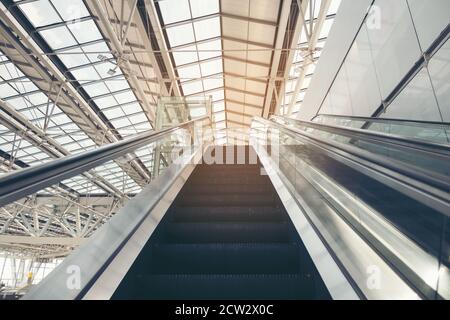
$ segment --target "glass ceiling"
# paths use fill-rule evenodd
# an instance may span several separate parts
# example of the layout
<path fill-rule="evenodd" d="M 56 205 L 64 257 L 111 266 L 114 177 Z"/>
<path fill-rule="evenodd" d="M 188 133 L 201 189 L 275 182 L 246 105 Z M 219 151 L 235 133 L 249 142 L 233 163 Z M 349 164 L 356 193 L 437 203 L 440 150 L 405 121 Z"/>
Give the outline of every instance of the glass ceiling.
<path fill-rule="evenodd" d="M 38 1 L 15 1 L 18 7 L 28 19 L 63 64 L 61 71 L 72 76 L 72 82 L 78 89 L 82 88 L 88 95 L 88 102 L 97 112 L 107 119 L 112 132 L 120 138 L 143 131 L 152 129 L 148 119 L 134 93 L 113 56 L 109 53 L 111 51 L 82 0 L 73 0 L 69 3 L 63 0 L 40 0 Z M 70 118 L 51 100 L 2 53 L 0 57 L 0 98 L 8 103 L 23 115 L 32 123 L 44 131 L 70 153 L 75 153 L 96 148 L 95 142 L 83 132 L 77 124 Z M 46 152 L 15 135 L 6 127 L 0 125 L 0 150 L 9 153 L 13 152 L 12 157 L 30 166 L 52 159 Z M 97 169 L 97 173 L 117 188 L 127 193 L 139 192 L 140 188 L 116 163 L 112 162 Z M 105 192 L 81 176 L 64 182 L 65 185 L 80 193 L 103 193 Z M 152 166 L 152 161 L 145 161 L 150 171 Z"/>
<path fill-rule="evenodd" d="M 117 64 L 117 60 L 109 53 L 111 51 L 82 0 L 71 0 L 69 6 L 67 1 L 61 0 L 39 0 L 30 2 L 18 1 L 18 6 L 50 47 L 54 50 L 58 58 L 63 62 L 64 66 L 87 93 L 91 99 L 91 103 L 100 108 L 99 112 L 106 116 L 112 126 L 121 137 L 151 129 L 148 119 L 134 93 Z"/>
<path fill-rule="evenodd" d="M 183 95 L 188 96 L 211 96 L 213 117 L 215 129 L 222 129 L 226 128 L 225 114 L 222 51 L 219 0 L 166 0 L 156 2 L 156 6 L 160 10 L 163 28 L 166 34 L 169 48 L 172 49 L 172 55 Z M 216 143 L 220 144 L 225 142 L 224 138 L 216 133 Z"/>
<path fill-rule="evenodd" d="M 245 78 L 251 68 L 257 73 L 265 74 L 270 67 L 264 65 L 265 58 L 270 58 L 271 50 L 259 51 L 256 41 L 243 47 L 224 37 L 223 23 L 228 32 L 243 32 L 244 28 L 234 31 L 233 26 L 241 23 L 229 16 L 222 23 L 223 6 L 219 0 L 160 0 L 154 2 L 161 16 L 163 27 L 183 95 L 188 96 L 211 95 L 213 103 L 213 121 L 216 129 L 224 131 L 216 134 L 218 144 L 226 142 L 227 120 L 244 118 L 250 122 L 252 114 L 258 114 L 264 98 L 265 82 Z M 149 120 L 116 59 L 111 53 L 111 49 L 85 4 L 82 0 L 67 1 L 63 0 L 23 0 L 14 2 L 62 63 L 61 71 L 69 75 L 69 79 L 77 89 L 85 92 L 89 103 L 108 123 L 112 131 L 120 138 L 152 128 Z M 0 57 L 0 98 L 7 102 L 39 128 L 44 130 L 70 153 L 74 153 L 95 148 L 97 144 L 43 92 L 2 53 Z M 301 68 L 305 68 L 306 75 L 294 105 L 293 114 L 299 110 L 325 41 L 341 0 L 332 0 L 313 55 L 314 63 L 304 64 L 305 56 L 302 50 L 297 50 L 291 67 L 280 112 L 286 113 Z M 0 150 L 7 153 L 14 152 L 14 157 L 28 165 L 33 165 L 47 161 L 52 158 L 40 149 L 17 136 L 4 126 L 0 126 Z M 260 37 L 261 44 L 275 28 L 270 14 L 262 12 L 258 19 L 259 25 L 248 21 L 248 37 Z M 306 25 L 313 29 L 317 21 L 321 0 L 311 0 L 305 13 Z M 228 70 L 245 70 L 244 75 L 237 78 L 227 78 L 227 99 L 225 99 L 224 68 L 225 60 Z M 298 43 L 299 48 L 307 46 L 307 36 L 303 28 Z M 113 163 L 109 170 L 112 176 L 121 168 Z M 250 17 L 255 10 L 249 3 L 249 10 L 246 15 Z M 251 50 L 243 57 L 238 48 Z M 224 10 L 234 10 L 227 2 Z M 138 186 L 130 184 L 130 190 L 137 190 Z M 243 88 L 241 93 L 238 88 Z"/>

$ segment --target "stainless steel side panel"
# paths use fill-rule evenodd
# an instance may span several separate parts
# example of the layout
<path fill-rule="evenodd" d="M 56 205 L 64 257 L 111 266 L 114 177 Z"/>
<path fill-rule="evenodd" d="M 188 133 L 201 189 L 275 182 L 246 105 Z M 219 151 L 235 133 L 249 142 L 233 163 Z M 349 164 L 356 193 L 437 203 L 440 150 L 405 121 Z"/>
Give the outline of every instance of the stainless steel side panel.
<path fill-rule="evenodd" d="M 144 190 L 131 200 L 114 216 L 99 229 L 93 236 L 70 255 L 38 285 L 31 289 L 22 299 L 55 300 L 66 300 L 79 299 L 88 293 L 87 298 L 106 298 L 111 295 L 114 284 L 118 284 L 129 266 L 133 263 L 137 250 L 144 240 L 143 231 L 150 232 L 145 236 L 149 237 L 165 213 L 164 207 L 168 207 L 170 200 L 179 189 L 192 171 L 202 153 L 202 148 L 198 148 L 194 153 L 181 156 L 160 176 L 153 181 Z M 109 278 L 101 277 L 105 271 L 110 271 Z M 105 285 L 105 280 L 112 281 L 110 285 Z M 126 250 L 132 248 L 132 252 L 125 254 Z M 125 257 L 131 260 L 126 262 Z M 133 241 L 127 246 L 129 240 Z"/>

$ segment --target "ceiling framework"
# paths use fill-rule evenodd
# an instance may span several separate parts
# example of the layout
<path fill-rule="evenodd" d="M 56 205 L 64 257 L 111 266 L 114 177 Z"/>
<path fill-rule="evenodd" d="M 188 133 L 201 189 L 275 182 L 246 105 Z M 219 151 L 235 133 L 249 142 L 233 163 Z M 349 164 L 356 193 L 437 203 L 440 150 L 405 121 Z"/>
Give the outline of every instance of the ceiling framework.
<path fill-rule="evenodd" d="M 273 114 L 291 114 L 297 112 L 312 75 L 339 5 L 341 0 L 212 0 L 208 1 L 196 0 L 154 0 L 146 6 L 154 8 L 154 14 L 158 17 L 165 43 L 164 54 L 169 55 L 176 75 L 172 79 L 177 79 L 180 94 L 188 96 L 203 95 L 211 95 L 213 99 L 214 123 L 216 131 L 216 143 L 234 143 L 238 142 L 229 134 L 238 131 L 248 129 L 253 116 L 268 117 Z M 295 96 L 290 108 L 289 104 L 291 96 Z"/>
<path fill-rule="evenodd" d="M 292 50 L 287 65 L 292 66 L 286 69 L 284 86 L 282 100 L 275 112 L 277 114 L 281 114 L 290 116 L 299 112 L 304 97 L 325 44 L 341 1 L 339 0 L 296 0 L 298 4 L 299 14 L 293 42 L 296 50 Z"/>
<path fill-rule="evenodd" d="M 340 0 L 70 0 L 0 0 L 0 174 L 39 164 L 57 158 L 95 148 L 152 128 L 159 96 L 208 96 L 212 98 L 213 124 L 217 144 L 246 144 L 248 129 L 253 116 L 268 117 L 272 114 L 295 114 L 299 109 L 335 16 Z M 66 254 L 86 238 L 120 208 L 127 199 L 140 191 L 151 179 L 154 168 L 153 149 L 149 147 L 111 162 L 0 209 L 0 249 L 24 255 L 55 256 Z"/>
<path fill-rule="evenodd" d="M 0 139 L 1 173 L 38 164 L 51 159 L 94 148 L 105 143 L 114 142 L 132 134 L 151 129 L 156 103 L 162 87 L 159 81 L 161 74 L 154 66 L 153 55 L 145 49 L 152 49 L 141 18 L 136 12 L 136 4 L 124 0 L 122 5 L 116 6 L 119 1 L 106 2 L 72 1 L 72 6 L 64 6 L 67 2 L 55 0 L 40 0 L 36 1 L 2 1 L 0 37 Z M 137 193 L 151 178 L 153 163 L 153 151 L 151 147 L 106 164 L 56 186 L 2 208 L 0 214 L 0 234 L 36 237 L 87 237 L 116 211 L 128 197 Z M 3 242 L 0 237 L 0 245 L 12 252 L 19 243 Z M 35 200 L 43 195 L 52 196 L 55 201 L 49 203 Z M 27 252 L 40 254 L 41 250 L 27 242 Z M 115 30 L 106 29 L 106 21 L 110 21 Z M 110 41 L 113 36 L 117 36 L 117 41 Z"/>

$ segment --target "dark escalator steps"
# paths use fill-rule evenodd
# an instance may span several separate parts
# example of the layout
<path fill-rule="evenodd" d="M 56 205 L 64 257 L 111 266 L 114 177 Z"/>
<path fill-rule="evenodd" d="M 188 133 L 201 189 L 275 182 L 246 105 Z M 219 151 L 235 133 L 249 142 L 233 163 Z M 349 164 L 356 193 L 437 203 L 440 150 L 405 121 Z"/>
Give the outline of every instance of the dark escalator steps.
<path fill-rule="evenodd" d="M 210 242 L 219 243 L 253 243 L 262 242 L 279 243 L 291 241 L 290 231 L 290 226 L 285 222 L 222 222 L 218 223 L 206 222 L 185 222 L 183 223 L 172 223 L 168 224 L 163 236 L 162 242 L 171 243 L 206 243 Z"/>
<path fill-rule="evenodd" d="M 229 221 L 241 222 L 256 221 L 263 222 L 272 221 L 270 222 L 285 221 L 287 217 L 281 213 L 281 208 L 268 207 L 260 206 L 256 207 L 248 206 L 245 207 L 239 206 L 215 207 L 209 206 L 204 206 L 200 207 L 193 207 L 173 208 L 169 218 L 175 222 L 202 222 L 206 221 L 215 222 L 231 222 Z"/>
<path fill-rule="evenodd" d="M 118 299 L 300 299 L 329 298 L 307 252 L 293 226 L 268 176 L 261 174 L 261 165 L 198 165 L 195 169 L 152 236 L 143 249 L 112 298 Z"/>
<path fill-rule="evenodd" d="M 206 299 L 289 299 L 311 299 L 312 295 L 316 291 L 313 279 L 307 275 L 292 274 L 272 275 L 201 275 L 181 274 L 165 275 L 154 275 L 138 277 L 123 290 L 116 295 L 116 299 L 175 299 L 179 300 Z M 319 292 L 314 294 L 319 297 L 321 293 Z M 329 298 L 325 296 L 322 298 Z"/>
<path fill-rule="evenodd" d="M 198 194 L 191 194 L 177 201 L 177 206 L 203 206 L 201 205 L 210 206 L 276 206 L 276 199 L 273 194 L 267 193 L 269 194 L 214 194 L 210 195 Z"/>
<path fill-rule="evenodd" d="M 238 184 L 208 184 L 191 184 L 187 186 L 185 191 L 183 192 L 183 196 L 187 197 L 193 194 L 202 194 L 206 195 L 217 194 L 237 194 L 235 193 L 244 194 L 270 194 L 272 197 L 272 186 L 265 184 L 256 184 L 252 185 L 240 183 Z"/>
<path fill-rule="evenodd" d="M 206 244 L 155 244 L 146 249 L 145 257 L 141 261 L 141 265 L 138 272 L 158 274 L 182 273 L 187 274 L 269 274 L 299 273 L 301 266 L 299 248 L 297 244 L 251 244 L 247 243 L 239 244 L 210 243 Z"/>
<path fill-rule="evenodd" d="M 206 178 L 199 176 L 194 176 L 189 180 L 189 184 L 195 185 L 196 184 L 205 184 L 209 185 L 216 184 L 245 184 L 250 185 L 261 184 L 265 184 L 270 183 L 269 177 L 262 175 L 231 175 L 217 176 L 212 174 Z"/>

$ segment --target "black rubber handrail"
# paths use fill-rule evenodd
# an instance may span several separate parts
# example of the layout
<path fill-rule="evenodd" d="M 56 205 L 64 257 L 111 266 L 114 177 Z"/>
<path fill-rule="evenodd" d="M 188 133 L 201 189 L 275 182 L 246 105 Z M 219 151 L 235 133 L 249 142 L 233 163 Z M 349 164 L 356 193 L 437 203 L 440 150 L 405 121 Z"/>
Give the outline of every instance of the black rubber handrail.
<path fill-rule="evenodd" d="M 447 158 L 450 157 L 450 145 L 448 144 L 439 143 L 421 140 L 391 134 L 341 126 L 325 124 L 315 122 L 277 116 L 273 116 L 271 119 L 278 123 L 282 122 L 293 123 L 305 127 L 319 130 L 335 134 L 346 136 L 350 138 L 356 139 L 376 141 L 385 144 L 395 145 L 412 149 L 416 151 L 424 153 L 425 152 L 443 156 Z"/>
<path fill-rule="evenodd" d="M 431 121 L 411 120 L 405 119 L 383 118 L 374 117 L 352 116 L 343 115 L 323 114 L 318 114 L 311 120 L 313 121 L 317 118 L 322 117 L 331 118 L 346 119 L 351 120 L 371 122 L 394 123 L 401 125 L 408 125 L 406 124 L 413 125 L 419 127 L 425 128 L 438 127 L 448 127 L 450 130 L 450 123 L 446 122 Z M 292 119 L 295 120 L 297 119 Z"/>
<path fill-rule="evenodd" d="M 0 207 L 53 185 L 67 179 L 78 175 L 104 163 L 132 152 L 141 147 L 149 144 L 163 138 L 180 129 L 188 127 L 195 122 L 208 119 L 208 115 L 159 131 L 153 131 L 141 133 L 123 140 L 105 145 L 93 150 L 86 151 L 78 154 L 66 156 L 49 162 L 10 173 L 0 177 Z"/>
<path fill-rule="evenodd" d="M 450 178 L 442 174 L 417 167 L 395 159 L 388 159 L 384 156 L 360 149 L 355 146 L 345 144 L 320 137 L 311 132 L 309 132 L 275 121 L 275 116 L 272 121 L 258 117 L 254 117 L 258 121 L 281 130 L 291 135 L 317 143 L 336 154 L 340 154 L 345 153 L 356 159 L 362 159 L 364 160 L 397 173 L 397 179 L 412 186 L 418 190 L 430 195 L 441 203 L 437 205 L 440 211 L 444 208 L 448 210 L 449 202 Z M 414 144 L 415 146 L 414 152 L 421 152 L 422 142 L 417 145 L 414 142 L 406 147 L 401 143 L 397 143 L 397 136 L 395 138 L 384 143 L 391 147 L 411 149 Z M 339 134 L 343 128 L 317 124 L 313 124 L 307 121 L 303 123 L 317 129 L 326 129 L 326 131 Z M 449 154 L 450 146 L 445 146 L 447 150 L 446 155 L 443 154 L 424 151 L 428 156 L 437 157 L 441 160 L 446 159 L 450 162 L 450 158 Z M 360 139 L 372 141 L 372 133 L 365 135 L 364 130 L 356 130 Z M 380 136 L 376 135 L 378 143 L 383 144 L 384 135 Z M 344 128 L 346 135 L 350 136 L 351 129 Z M 438 151 L 441 151 L 443 146 L 437 145 Z M 408 178 L 402 180 L 398 174 Z M 429 145 L 434 146 L 434 144 Z M 417 181 L 417 183 L 412 182 Z"/>

